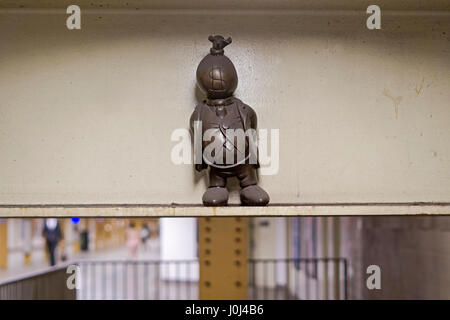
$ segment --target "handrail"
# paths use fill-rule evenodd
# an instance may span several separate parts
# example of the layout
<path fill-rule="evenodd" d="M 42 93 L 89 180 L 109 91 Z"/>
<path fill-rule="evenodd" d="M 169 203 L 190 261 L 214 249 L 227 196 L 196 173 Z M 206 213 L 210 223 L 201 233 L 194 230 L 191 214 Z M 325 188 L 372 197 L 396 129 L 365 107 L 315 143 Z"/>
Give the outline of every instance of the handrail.
<path fill-rule="evenodd" d="M 197 259 L 175 260 L 153 259 L 141 259 L 137 260 L 121 259 L 110 259 L 106 260 L 94 259 L 80 259 L 50 267 L 46 267 L 39 270 L 20 275 L 4 281 L 0 281 L 0 286 L 36 277 L 64 269 L 66 269 L 70 266 L 84 263 L 97 264 L 117 264 L 121 263 L 132 264 L 166 264 L 189 263 L 195 263 L 200 261 Z M 330 261 L 338 262 L 348 260 L 344 257 L 317 257 L 313 258 L 248 258 L 248 262 L 299 262 Z"/>
<path fill-rule="evenodd" d="M 67 268 L 70 265 L 77 264 L 75 263 L 66 263 L 66 264 L 49 267 L 41 268 L 41 269 L 17 276 L 11 278 L 3 281 L 0 281 L 0 287 L 4 285 L 12 284 L 12 283 L 30 279 L 41 276 L 46 275 L 50 273 L 60 271 Z"/>
<path fill-rule="evenodd" d="M 21 298 L 53 299 L 57 298 L 72 299 L 118 299 L 125 299 L 132 296 L 137 299 L 153 297 L 153 299 L 174 299 L 172 292 L 182 292 L 188 300 L 197 295 L 198 267 L 199 259 L 167 260 L 156 259 L 142 260 L 112 259 L 108 260 L 92 259 L 79 259 L 29 273 L 0 282 L 0 296 L 16 299 Z M 344 257 L 308 257 L 304 258 L 248 258 L 250 275 L 248 293 L 254 299 L 266 299 L 271 297 L 277 299 L 281 296 L 285 299 L 317 299 L 328 296 L 322 296 L 321 280 L 326 285 L 333 285 L 332 278 L 338 279 L 342 286 L 337 285 L 338 290 L 334 298 L 341 299 L 348 299 L 348 259 Z M 65 270 L 72 265 L 78 265 L 80 269 L 80 290 L 71 290 L 66 287 L 69 275 Z M 273 283 L 280 266 L 284 266 L 286 274 L 280 274 L 285 284 L 282 290 Z M 328 273 L 328 268 L 334 265 L 339 269 L 338 273 Z M 316 268 L 325 268 L 325 275 Z M 299 277 L 299 272 L 303 272 L 303 276 Z M 174 298 L 182 298 L 176 294 Z M 296 268 L 289 271 L 289 267 Z M 139 282 L 138 277 L 143 277 Z"/>

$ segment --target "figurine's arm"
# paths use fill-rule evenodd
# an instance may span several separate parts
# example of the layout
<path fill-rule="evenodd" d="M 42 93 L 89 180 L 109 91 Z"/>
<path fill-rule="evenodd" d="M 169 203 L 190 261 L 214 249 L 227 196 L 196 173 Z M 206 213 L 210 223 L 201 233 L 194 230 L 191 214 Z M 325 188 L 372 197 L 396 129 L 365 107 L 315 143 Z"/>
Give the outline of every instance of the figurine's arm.
<path fill-rule="evenodd" d="M 255 143 L 257 140 L 257 131 L 256 133 L 257 127 L 257 116 L 255 111 L 250 107 L 247 108 L 249 108 L 248 117 L 249 128 L 255 130 L 255 136 L 254 134 Z M 257 162 L 254 166 L 256 169 L 260 167 L 259 158 L 259 154 L 257 146 L 253 152 L 256 152 L 256 156 Z"/>
<path fill-rule="evenodd" d="M 199 108 L 197 105 L 193 112 L 190 118 L 190 130 L 192 137 L 194 133 L 194 122 L 199 120 L 200 115 L 199 114 Z"/>
<path fill-rule="evenodd" d="M 256 113 L 253 109 L 249 107 L 249 118 L 250 128 L 254 129 L 255 131 L 257 128 L 257 117 Z"/>
<path fill-rule="evenodd" d="M 200 121 L 200 113 L 201 107 L 199 104 L 195 109 L 190 118 L 190 129 L 192 141 L 193 141 L 194 151 L 195 153 L 195 141 L 194 136 L 195 138 L 195 132 L 200 129 L 198 126 L 198 122 L 196 125 L 196 121 Z M 206 168 L 207 168 L 207 164 L 205 163 L 204 162 L 202 158 L 200 159 L 202 163 L 198 164 L 194 163 L 195 170 L 199 172 Z M 203 149 L 202 152 L 203 154 Z"/>

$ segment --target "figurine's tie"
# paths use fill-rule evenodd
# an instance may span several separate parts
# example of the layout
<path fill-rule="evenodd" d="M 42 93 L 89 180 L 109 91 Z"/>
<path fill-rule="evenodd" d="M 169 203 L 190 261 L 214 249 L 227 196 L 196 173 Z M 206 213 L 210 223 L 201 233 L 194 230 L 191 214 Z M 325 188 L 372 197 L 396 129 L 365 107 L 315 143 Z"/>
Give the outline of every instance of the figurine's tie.
<path fill-rule="evenodd" d="M 226 115 L 227 114 L 226 110 L 224 106 L 216 106 L 215 111 L 216 111 L 216 115 L 221 119 L 223 119 Z"/>

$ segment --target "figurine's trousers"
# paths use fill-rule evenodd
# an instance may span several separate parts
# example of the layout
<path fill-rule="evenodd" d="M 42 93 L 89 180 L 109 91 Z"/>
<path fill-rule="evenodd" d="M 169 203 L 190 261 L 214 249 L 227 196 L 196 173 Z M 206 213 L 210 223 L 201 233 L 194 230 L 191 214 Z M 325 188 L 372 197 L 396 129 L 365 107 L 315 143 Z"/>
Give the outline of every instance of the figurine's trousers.
<path fill-rule="evenodd" d="M 236 176 L 239 179 L 241 188 L 244 188 L 248 186 L 257 184 L 257 180 L 255 168 L 250 164 L 244 164 L 228 169 L 222 169 L 216 168 L 211 166 L 209 174 L 210 187 L 225 187 L 227 178 Z"/>

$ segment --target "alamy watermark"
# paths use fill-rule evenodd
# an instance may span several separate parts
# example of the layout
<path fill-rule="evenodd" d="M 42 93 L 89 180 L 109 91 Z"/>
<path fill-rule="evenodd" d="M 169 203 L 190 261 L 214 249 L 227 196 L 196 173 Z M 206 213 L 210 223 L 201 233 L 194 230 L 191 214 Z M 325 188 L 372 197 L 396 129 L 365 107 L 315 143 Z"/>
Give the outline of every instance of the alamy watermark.
<path fill-rule="evenodd" d="M 377 265 L 371 265 L 367 267 L 366 273 L 371 275 L 367 278 L 366 282 L 366 286 L 369 290 L 373 290 L 375 289 L 380 290 L 381 288 L 381 268 Z"/>
<path fill-rule="evenodd" d="M 72 30 L 77 29 L 77 30 L 81 29 L 81 10 L 79 6 L 77 5 L 71 5 L 67 7 L 66 12 L 66 13 L 71 15 L 66 19 L 66 27 L 70 30 Z"/>
<path fill-rule="evenodd" d="M 369 30 L 380 29 L 381 29 L 381 10 L 379 6 L 377 5 L 371 5 L 367 8 L 366 12 L 367 14 L 371 14 L 368 18 L 366 22 L 366 25 Z"/>
<path fill-rule="evenodd" d="M 71 15 L 66 19 L 66 27 L 70 30 L 77 30 L 81 29 L 81 8 L 75 4 L 67 6 L 66 13 Z M 366 27 L 370 30 L 381 29 L 381 8 L 377 5 L 369 5 L 366 10 L 366 13 L 371 15 L 366 19 Z"/>
<path fill-rule="evenodd" d="M 80 266 L 76 265 L 69 265 L 66 270 L 66 274 L 70 274 L 68 278 L 67 277 L 66 285 L 69 290 L 74 290 L 72 289 L 80 290 L 81 288 L 81 270 Z"/>
<path fill-rule="evenodd" d="M 207 163 L 208 164 L 213 163 L 223 165 L 231 165 L 245 162 L 251 164 L 257 164 L 259 160 L 261 175 L 274 175 L 278 173 L 279 167 L 279 129 L 270 129 L 270 144 L 269 141 L 269 130 L 265 129 L 249 129 L 245 131 L 241 129 L 228 129 L 224 131 L 224 134 L 216 129 L 209 129 L 203 132 L 201 121 L 195 121 L 194 125 L 193 140 L 193 151 L 192 144 L 191 132 L 184 128 L 179 128 L 174 130 L 171 135 L 171 141 L 178 143 L 171 149 L 171 161 L 177 165 L 185 164 L 187 165 Z M 205 147 L 203 142 L 208 142 Z M 224 140 L 219 138 L 223 136 Z M 269 145 L 270 147 L 270 156 L 269 153 Z"/>

